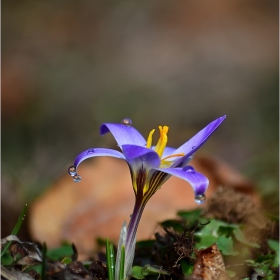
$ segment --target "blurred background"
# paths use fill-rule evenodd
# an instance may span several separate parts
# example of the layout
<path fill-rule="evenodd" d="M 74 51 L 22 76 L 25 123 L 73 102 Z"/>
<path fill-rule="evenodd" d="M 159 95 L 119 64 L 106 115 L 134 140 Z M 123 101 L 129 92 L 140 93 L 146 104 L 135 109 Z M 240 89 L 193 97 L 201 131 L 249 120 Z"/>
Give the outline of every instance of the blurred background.
<path fill-rule="evenodd" d="M 170 125 L 169 146 L 178 146 L 214 119 L 225 114 L 227 119 L 200 152 L 213 154 L 229 163 L 253 180 L 269 205 L 278 205 L 278 132 L 279 128 L 278 107 L 279 74 L 278 67 L 278 1 L 249 0 L 175 1 L 162 0 L 158 1 L 61 1 L 2 1 L 2 197 L 2 229 L 10 230 L 23 204 L 33 200 L 65 173 L 78 153 L 90 147 L 115 147 L 113 139 L 99 136 L 99 125 L 104 122 L 119 122 L 125 117 L 131 118 L 135 127 L 146 136 L 151 129 L 161 125 Z"/>

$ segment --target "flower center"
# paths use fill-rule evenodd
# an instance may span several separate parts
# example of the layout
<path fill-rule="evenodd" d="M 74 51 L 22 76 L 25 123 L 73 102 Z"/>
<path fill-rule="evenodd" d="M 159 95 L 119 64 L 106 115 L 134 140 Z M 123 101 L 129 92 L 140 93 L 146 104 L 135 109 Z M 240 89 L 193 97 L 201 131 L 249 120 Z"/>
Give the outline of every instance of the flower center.
<path fill-rule="evenodd" d="M 171 155 L 168 156 L 163 159 L 162 158 L 163 153 L 167 143 L 168 139 L 167 135 L 169 128 L 168 126 L 159 126 L 159 128 L 160 136 L 158 141 L 157 144 L 154 149 L 157 153 L 162 161 L 173 157 L 184 156 L 184 154 L 183 153 Z M 152 144 L 152 137 L 155 131 L 155 129 L 153 129 L 149 134 L 147 140 L 146 146 L 147 148 L 151 148 Z"/>

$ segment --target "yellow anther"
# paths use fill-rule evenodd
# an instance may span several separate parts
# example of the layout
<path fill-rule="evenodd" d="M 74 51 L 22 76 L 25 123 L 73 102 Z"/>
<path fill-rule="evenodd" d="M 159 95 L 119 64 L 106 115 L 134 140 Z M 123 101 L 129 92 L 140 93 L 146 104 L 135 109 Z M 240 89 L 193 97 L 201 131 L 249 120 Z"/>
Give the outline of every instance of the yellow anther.
<path fill-rule="evenodd" d="M 164 126 L 165 127 L 159 126 L 160 136 L 160 137 L 157 144 L 155 148 L 155 150 L 158 154 L 161 159 L 162 156 L 167 143 L 168 139 L 167 135 L 169 128 L 170 127 Z"/>
<path fill-rule="evenodd" d="M 169 128 L 168 126 L 164 126 L 162 130 L 162 134 L 163 133 L 167 135 Z"/>
<path fill-rule="evenodd" d="M 151 148 L 152 142 L 152 137 L 155 131 L 155 129 L 153 129 L 149 134 L 147 140 L 146 146 L 147 148 Z"/>

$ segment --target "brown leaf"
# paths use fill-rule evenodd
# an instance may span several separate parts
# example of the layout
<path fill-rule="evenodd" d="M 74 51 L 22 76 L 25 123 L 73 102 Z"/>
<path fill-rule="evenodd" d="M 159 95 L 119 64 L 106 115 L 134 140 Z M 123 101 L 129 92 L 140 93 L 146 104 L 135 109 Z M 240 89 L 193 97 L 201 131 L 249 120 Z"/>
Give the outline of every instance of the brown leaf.
<path fill-rule="evenodd" d="M 62 240 L 67 240 L 76 244 L 80 258 L 91 253 L 95 246 L 95 237 L 107 237 L 115 243 L 118 239 L 121 226 L 125 219 L 128 223 L 134 202 L 134 197 L 129 170 L 127 164 L 118 160 L 104 157 L 92 160 L 79 166 L 79 173 L 82 177 L 82 181 L 78 183 L 73 182 L 70 176 L 66 174 L 46 192 L 31 206 L 29 213 L 31 234 L 34 239 L 47 243 L 49 248 L 58 246 Z M 162 220 L 174 218 L 177 210 L 197 207 L 192 189 L 187 182 L 172 176 L 149 201 L 143 214 L 137 234 L 137 239 L 143 239 L 151 237 L 155 231 L 156 224 Z M 239 188 L 243 185 L 245 190 L 251 186 L 245 178 L 228 166 L 216 159 L 195 157 L 191 163 L 197 171 L 209 178 L 210 184 L 205 196 L 210 197 L 220 184 L 227 184 L 228 187 Z M 220 170 L 226 170 L 227 176 Z M 239 179 L 226 179 L 235 177 Z"/>
<path fill-rule="evenodd" d="M 196 253 L 197 257 L 191 279 L 216 280 L 229 280 L 230 278 L 225 271 L 225 267 L 222 255 L 218 248 L 216 244 L 212 245 L 212 246 L 205 249 L 201 250 Z"/>
<path fill-rule="evenodd" d="M 100 261 L 95 261 L 91 263 L 89 267 L 89 270 L 92 276 L 98 279 L 106 279 L 106 277 L 107 267 Z"/>
<path fill-rule="evenodd" d="M 29 242 L 21 242 L 15 235 L 11 235 L 4 238 L 1 241 L 1 246 L 5 245 L 6 243 L 11 241 L 12 243 L 9 249 L 11 254 L 11 255 L 16 263 L 22 265 L 33 265 L 38 264 L 42 262 L 42 256 L 36 244 Z"/>

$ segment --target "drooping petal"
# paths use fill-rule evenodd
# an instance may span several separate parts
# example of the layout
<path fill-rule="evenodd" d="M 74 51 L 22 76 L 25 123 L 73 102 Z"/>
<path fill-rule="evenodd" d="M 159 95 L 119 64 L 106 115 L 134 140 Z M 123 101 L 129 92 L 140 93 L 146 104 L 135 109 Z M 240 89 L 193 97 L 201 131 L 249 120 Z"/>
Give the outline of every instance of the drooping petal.
<path fill-rule="evenodd" d="M 107 156 L 116 158 L 125 159 L 124 155 L 120 152 L 112 149 L 96 148 L 91 148 L 84 151 L 77 156 L 74 162 L 74 167 L 77 168 L 80 163 L 86 159 L 93 157 L 103 156 Z"/>
<path fill-rule="evenodd" d="M 188 141 L 184 144 L 174 151 L 174 154 L 184 153 L 186 155 L 185 156 L 175 162 L 172 166 L 173 167 L 180 166 L 185 164 L 186 160 L 202 146 L 215 130 L 216 130 L 226 117 L 226 115 L 215 120 L 209 124 Z"/>
<path fill-rule="evenodd" d="M 160 159 L 157 153 L 151 149 L 135 145 L 123 145 L 122 147 L 123 153 L 127 162 L 128 162 L 132 169 L 135 170 L 142 166 L 146 169 L 156 168 L 160 166 Z"/>
<path fill-rule="evenodd" d="M 175 176 L 184 180 L 188 182 L 192 187 L 194 191 L 195 195 L 195 196 L 204 194 L 208 187 L 209 181 L 205 176 L 200 173 L 195 171 L 193 167 L 189 166 L 185 166 L 184 168 L 156 168 L 156 170 Z"/>
<path fill-rule="evenodd" d="M 146 143 L 146 141 L 140 133 L 133 127 L 129 125 L 119 124 L 109 123 L 105 123 L 100 126 L 100 134 L 103 135 L 109 132 L 111 132 L 115 139 L 118 144 L 118 145 L 121 149 L 123 145 L 129 144 L 142 146 L 144 147 Z"/>

